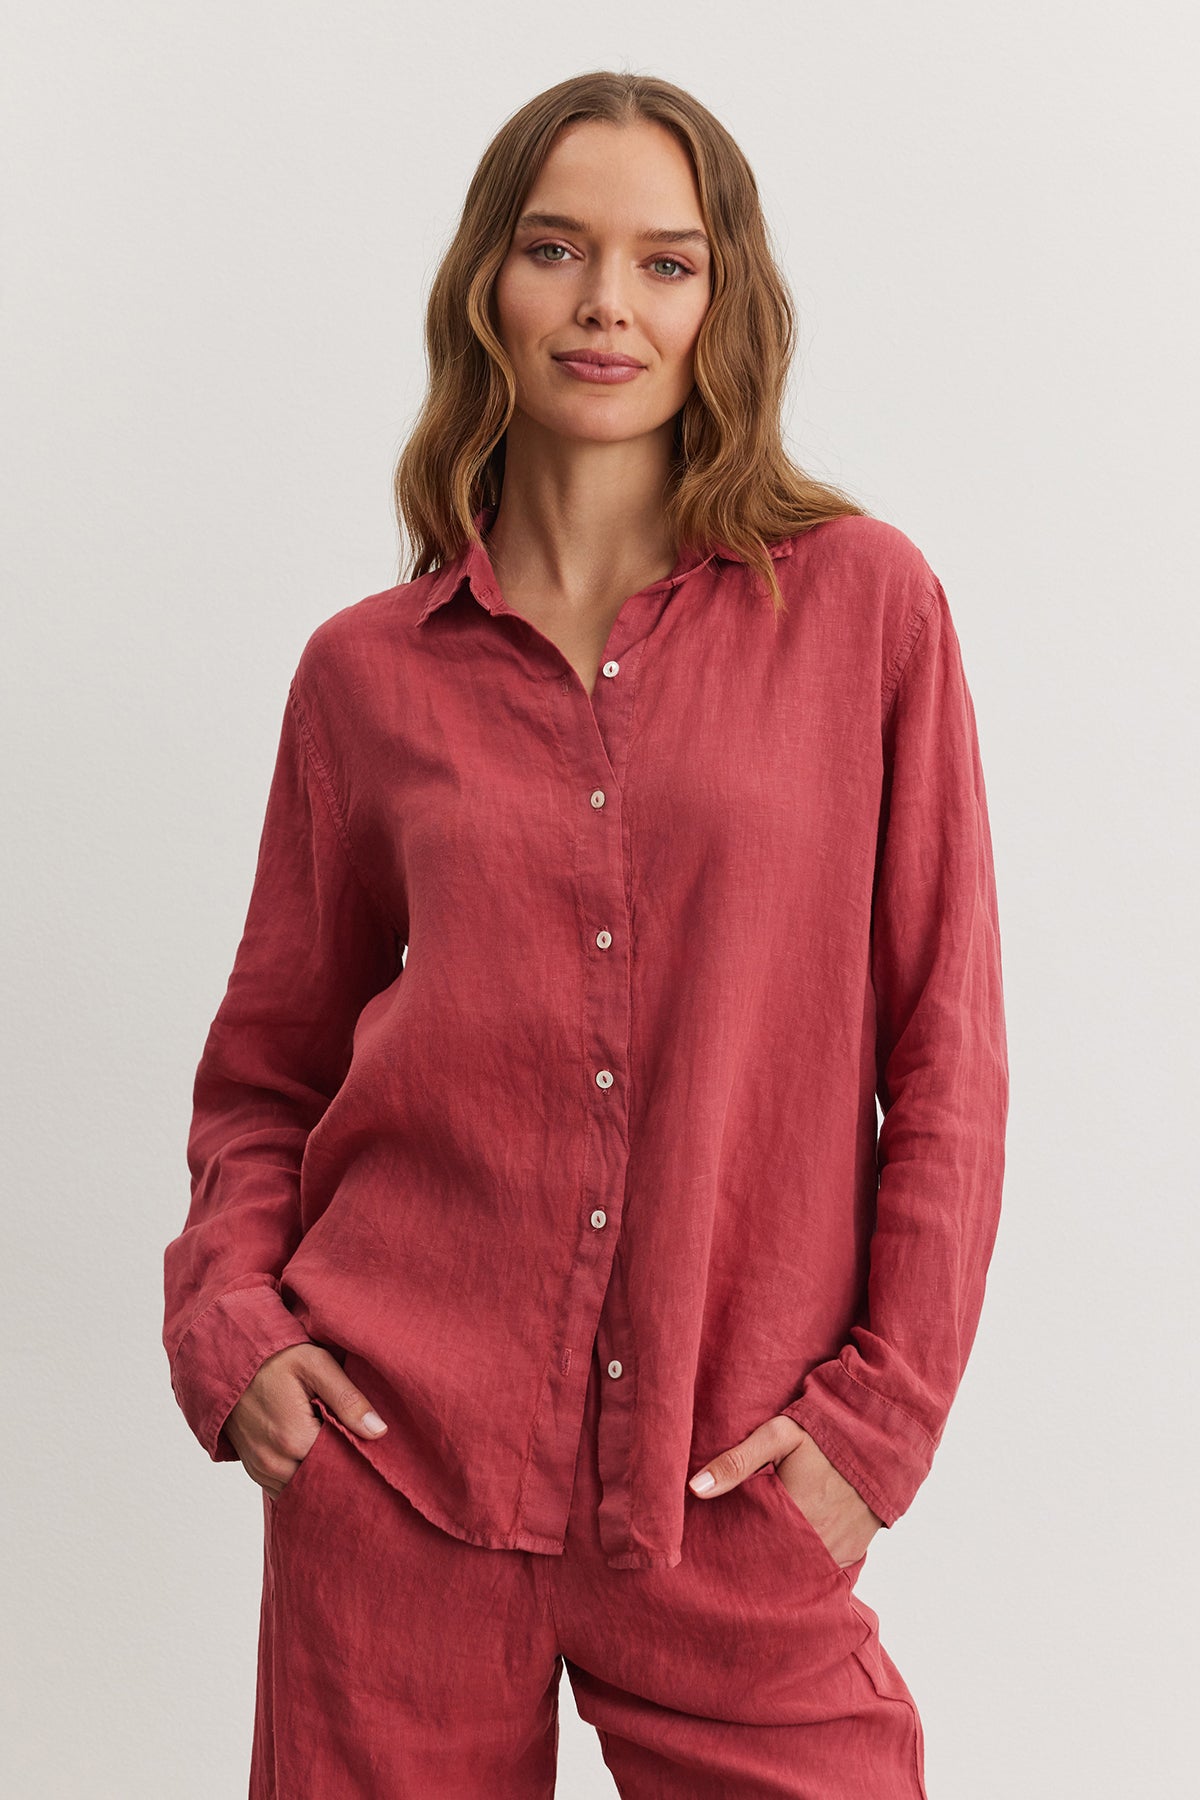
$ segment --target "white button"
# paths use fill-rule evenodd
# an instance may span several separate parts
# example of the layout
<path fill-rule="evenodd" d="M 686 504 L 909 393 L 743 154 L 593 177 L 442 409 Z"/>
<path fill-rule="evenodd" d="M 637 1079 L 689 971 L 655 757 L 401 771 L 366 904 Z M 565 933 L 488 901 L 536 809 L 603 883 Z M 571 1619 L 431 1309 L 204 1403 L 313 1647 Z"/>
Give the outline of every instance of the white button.
<path fill-rule="evenodd" d="M 594 1228 L 599 1229 L 603 1227 L 606 1223 L 606 1213 L 600 1209 L 595 1209 L 590 1216 L 590 1222 Z"/>
<path fill-rule="evenodd" d="M 611 945 L 612 939 L 611 933 L 606 930 L 601 930 L 596 936 L 596 942 L 599 948 L 606 949 Z"/>
<path fill-rule="evenodd" d="M 595 808 L 603 807 L 605 803 L 605 794 L 603 790 L 597 789 L 592 792 L 590 797 L 591 805 Z"/>
<path fill-rule="evenodd" d="M 612 1086 L 614 1078 L 611 1072 L 606 1069 L 601 1069 L 596 1075 L 595 1079 L 598 1086 L 606 1089 Z"/>
<path fill-rule="evenodd" d="M 615 1378 L 622 1374 L 622 1365 L 619 1360 L 613 1359 L 607 1365 L 607 1371 L 609 1375 Z"/>
<path fill-rule="evenodd" d="M 613 659 L 604 663 L 602 669 L 603 674 L 608 677 L 615 676 L 619 669 L 619 663 Z"/>

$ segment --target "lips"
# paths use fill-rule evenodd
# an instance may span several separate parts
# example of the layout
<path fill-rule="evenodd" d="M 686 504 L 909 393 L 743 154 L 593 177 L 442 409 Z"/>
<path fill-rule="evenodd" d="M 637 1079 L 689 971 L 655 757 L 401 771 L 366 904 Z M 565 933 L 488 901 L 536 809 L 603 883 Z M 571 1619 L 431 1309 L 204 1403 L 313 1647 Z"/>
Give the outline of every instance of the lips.
<path fill-rule="evenodd" d="M 555 358 L 569 379 L 597 388 L 608 388 L 632 383 L 645 370 L 644 366 L 630 359 L 620 357 L 608 360 L 594 360 L 593 356 L 582 358 L 568 354 Z"/>
<path fill-rule="evenodd" d="M 604 367 L 622 367 L 641 368 L 645 366 L 634 359 L 619 353 L 611 353 L 593 350 L 583 349 L 560 353 L 554 353 L 554 360 L 593 364 Z"/>

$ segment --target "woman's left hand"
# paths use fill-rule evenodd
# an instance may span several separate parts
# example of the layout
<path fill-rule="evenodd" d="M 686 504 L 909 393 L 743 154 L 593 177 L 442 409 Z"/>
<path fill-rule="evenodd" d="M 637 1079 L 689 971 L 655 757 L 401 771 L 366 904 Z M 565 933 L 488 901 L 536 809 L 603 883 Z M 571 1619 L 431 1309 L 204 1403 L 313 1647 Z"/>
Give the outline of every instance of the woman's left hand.
<path fill-rule="evenodd" d="M 689 1486 L 703 1498 L 714 1498 L 733 1489 L 768 1462 L 774 1463 L 781 1482 L 838 1564 L 844 1568 L 860 1560 L 883 1523 L 848 1480 L 844 1478 L 805 1431 L 784 1415 L 775 1415 L 741 1443 L 711 1460 L 689 1480 Z M 713 1476 L 712 1484 L 699 1491 L 694 1484 L 706 1474 Z"/>

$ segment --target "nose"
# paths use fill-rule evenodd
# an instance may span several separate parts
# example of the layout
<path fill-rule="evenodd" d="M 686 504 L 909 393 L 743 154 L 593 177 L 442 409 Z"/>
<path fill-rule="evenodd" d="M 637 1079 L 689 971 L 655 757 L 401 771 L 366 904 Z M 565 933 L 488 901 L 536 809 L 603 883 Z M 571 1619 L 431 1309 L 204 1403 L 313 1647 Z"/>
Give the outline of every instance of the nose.
<path fill-rule="evenodd" d="M 631 278 L 617 258 L 597 261 L 590 265 L 592 276 L 581 297 L 576 316 L 578 323 L 595 323 L 605 330 L 628 323 L 632 310 L 632 304 L 625 285 Z"/>

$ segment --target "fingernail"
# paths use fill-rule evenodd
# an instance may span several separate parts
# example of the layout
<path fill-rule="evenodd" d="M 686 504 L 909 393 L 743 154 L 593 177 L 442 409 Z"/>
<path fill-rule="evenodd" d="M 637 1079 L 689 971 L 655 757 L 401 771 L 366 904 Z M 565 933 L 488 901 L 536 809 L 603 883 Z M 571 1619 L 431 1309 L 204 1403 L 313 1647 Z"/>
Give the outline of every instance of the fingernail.
<path fill-rule="evenodd" d="M 715 1478 L 711 1471 L 704 1470 L 691 1479 L 689 1484 L 695 1492 L 702 1493 L 716 1485 Z"/>
<path fill-rule="evenodd" d="M 376 1433 L 386 1431 L 387 1427 L 382 1419 L 373 1411 L 369 1411 L 363 1415 L 362 1422 L 368 1429 Z"/>

